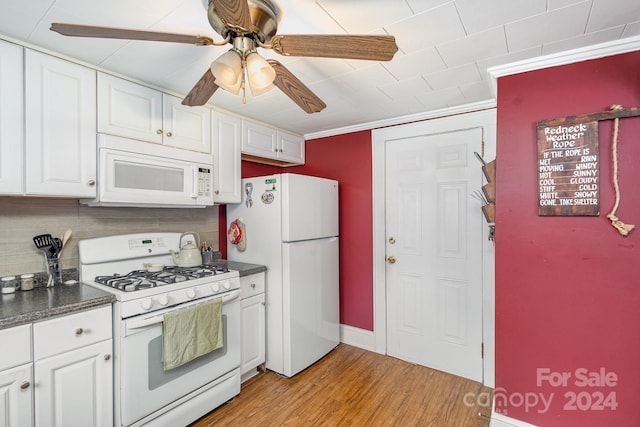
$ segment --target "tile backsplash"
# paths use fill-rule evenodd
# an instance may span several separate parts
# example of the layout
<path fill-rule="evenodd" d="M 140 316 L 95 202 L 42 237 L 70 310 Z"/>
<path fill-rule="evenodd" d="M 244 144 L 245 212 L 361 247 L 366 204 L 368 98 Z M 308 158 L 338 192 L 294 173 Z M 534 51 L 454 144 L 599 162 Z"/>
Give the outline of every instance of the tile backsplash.
<path fill-rule="evenodd" d="M 48 233 L 55 237 L 62 237 L 66 229 L 71 229 L 73 233 L 64 250 L 61 260 L 63 269 L 78 268 L 78 240 L 109 235 L 157 231 L 168 232 L 179 232 L 194 231 L 216 251 L 218 247 L 218 206 L 188 209 L 139 208 L 89 207 L 79 204 L 77 200 L 44 198 L 14 197 L 0 197 L 0 276 L 42 272 L 46 270 L 42 252 L 35 247 L 32 238 L 37 235 Z"/>

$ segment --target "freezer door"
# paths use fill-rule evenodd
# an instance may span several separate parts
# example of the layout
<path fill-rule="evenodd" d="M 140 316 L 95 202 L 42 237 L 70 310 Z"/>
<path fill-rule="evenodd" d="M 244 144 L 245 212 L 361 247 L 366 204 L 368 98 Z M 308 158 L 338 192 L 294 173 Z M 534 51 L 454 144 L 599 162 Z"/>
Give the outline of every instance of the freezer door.
<path fill-rule="evenodd" d="M 338 237 L 324 239 L 287 243 L 283 244 L 283 347 L 284 375 L 292 376 L 301 371 L 320 359 L 339 344 L 339 290 Z"/>
<path fill-rule="evenodd" d="M 338 236 L 339 232 L 338 225 L 338 182 L 334 180 L 294 174 L 282 174 L 282 240 L 287 242 Z"/>

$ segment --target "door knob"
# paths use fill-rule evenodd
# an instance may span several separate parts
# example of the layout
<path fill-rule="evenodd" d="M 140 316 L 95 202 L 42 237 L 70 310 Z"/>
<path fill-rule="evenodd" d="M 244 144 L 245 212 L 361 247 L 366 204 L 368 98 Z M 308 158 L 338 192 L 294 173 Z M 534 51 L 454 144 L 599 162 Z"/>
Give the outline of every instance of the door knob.
<path fill-rule="evenodd" d="M 396 258 L 394 256 L 391 256 L 387 257 L 387 262 L 391 264 L 395 263 L 396 262 Z"/>
<path fill-rule="evenodd" d="M 396 242 L 395 238 L 393 236 L 389 238 L 388 241 L 391 244 L 395 244 Z"/>

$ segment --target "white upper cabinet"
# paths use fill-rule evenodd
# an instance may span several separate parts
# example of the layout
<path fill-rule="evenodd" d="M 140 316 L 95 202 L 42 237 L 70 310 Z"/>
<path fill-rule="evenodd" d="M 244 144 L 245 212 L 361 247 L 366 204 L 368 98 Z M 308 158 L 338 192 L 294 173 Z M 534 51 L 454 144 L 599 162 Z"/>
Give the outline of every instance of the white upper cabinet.
<path fill-rule="evenodd" d="M 98 132 L 201 152 L 211 153 L 211 110 L 205 107 L 191 107 L 182 105 L 180 98 L 110 75 L 98 73 Z"/>
<path fill-rule="evenodd" d="M 278 131 L 274 128 L 257 123 L 244 120 L 242 124 L 242 152 L 245 154 L 269 158 L 276 158 L 277 154 L 277 140 L 276 135 Z"/>
<path fill-rule="evenodd" d="M 23 175 L 22 171 L 23 159 L 23 103 L 22 90 L 23 86 L 22 59 L 22 47 L 6 42 L 0 41 L 0 195 L 23 194 Z"/>
<path fill-rule="evenodd" d="M 219 204 L 226 203 L 241 203 L 241 152 L 242 130 L 242 120 L 238 118 L 215 111 L 213 111 L 212 116 L 214 167 L 214 202 Z"/>
<path fill-rule="evenodd" d="M 30 195 L 38 195 L 68 197 L 96 197 L 96 74 L 94 70 L 25 48 L 25 159 L 25 194 Z"/>
<path fill-rule="evenodd" d="M 277 134 L 278 158 L 283 161 L 300 164 L 305 164 L 305 141 L 303 137 L 299 135 L 283 131 L 284 130 L 278 130 Z"/>
<path fill-rule="evenodd" d="M 211 110 L 205 107 L 196 107 L 186 106 L 181 104 L 182 99 L 168 94 L 163 94 L 163 126 L 164 144 L 167 145 L 199 152 L 211 153 Z"/>
<path fill-rule="evenodd" d="M 287 166 L 299 164 L 304 164 L 305 160 L 304 154 L 305 150 L 305 142 L 303 137 L 268 126 L 247 120 L 243 120 L 242 150 L 243 158 L 246 160 L 282 166 Z"/>

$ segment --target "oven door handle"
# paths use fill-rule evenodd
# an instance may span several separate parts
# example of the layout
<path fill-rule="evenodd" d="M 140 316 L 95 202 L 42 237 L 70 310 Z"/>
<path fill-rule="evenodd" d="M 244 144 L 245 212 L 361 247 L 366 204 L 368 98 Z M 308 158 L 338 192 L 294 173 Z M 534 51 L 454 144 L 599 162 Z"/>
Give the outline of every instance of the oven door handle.
<path fill-rule="evenodd" d="M 178 309 L 185 308 L 186 306 L 195 305 L 202 303 L 204 301 L 195 301 L 190 304 L 175 307 L 160 314 L 150 317 L 144 319 L 128 321 L 126 323 L 126 329 L 127 331 L 144 328 L 150 326 L 162 323 L 164 314 L 169 311 L 174 311 Z M 228 293 L 221 297 L 223 304 L 232 301 L 236 299 L 240 296 L 240 290 L 235 290 Z M 210 301 L 215 298 L 209 298 Z"/>

